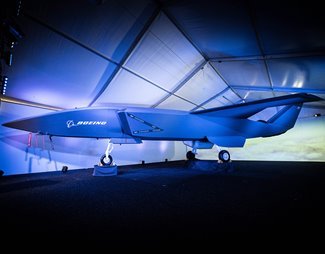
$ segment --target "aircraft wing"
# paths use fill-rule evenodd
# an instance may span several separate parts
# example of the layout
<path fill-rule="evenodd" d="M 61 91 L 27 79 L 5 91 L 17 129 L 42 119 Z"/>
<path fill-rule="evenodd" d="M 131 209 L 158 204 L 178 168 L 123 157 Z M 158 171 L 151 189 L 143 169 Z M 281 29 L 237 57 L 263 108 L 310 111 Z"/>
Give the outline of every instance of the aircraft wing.
<path fill-rule="evenodd" d="M 272 98 L 264 99 L 246 103 L 227 106 L 191 112 L 191 114 L 202 114 L 206 116 L 219 117 L 231 117 L 235 118 L 244 119 L 249 117 L 253 115 L 266 108 L 271 107 L 287 105 L 291 105 L 300 104 L 306 102 L 318 101 L 323 99 L 314 95 L 303 93 L 294 94 Z"/>

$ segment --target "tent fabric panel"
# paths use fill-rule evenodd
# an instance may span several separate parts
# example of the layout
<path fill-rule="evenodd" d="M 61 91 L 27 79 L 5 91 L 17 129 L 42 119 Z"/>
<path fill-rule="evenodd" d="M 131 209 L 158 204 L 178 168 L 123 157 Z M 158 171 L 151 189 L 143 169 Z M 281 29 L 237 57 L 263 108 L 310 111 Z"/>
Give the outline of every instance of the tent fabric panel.
<path fill-rule="evenodd" d="M 163 97 L 167 95 L 165 91 L 155 86 L 140 78 L 125 70 L 120 70 L 119 72 L 104 92 L 103 92 L 94 105 L 94 106 L 99 105 L 112 104 L 128 106 L 138 106 L 149 107 L 151 106 Z"/>
<path fill-rule="evenodd" d="M 255 86 L 270 87 L 270 83 L 268 77 L 264 61 L 262 60 L 249 60 L 245 61 L 216 61 L 211 63 L 219 72 L 229 85 L 244 86 Z"/>
<path fill-rule="evenodd" d="M 82 1 L 74 0 L 70 1 L 62 0 L 49 0 L 45 1 L 39 0 L 34 0 L 24 3 L 23 9 L 26 13 L 40 20 L 50 26 L 62 32 L 88 46 L 95 49 L 106 56 L 118 62 L 122 59 L 141 30 L 154 11 L 157 6 L 150 0 L 128 1 L 123 0 L 119 1 L 108 0 L 99 5 L 96 1 Z"/>
<path fill-rule="evenodd" d="M 190 111 L 195 105 L 184 100 L 176 96 L 173 95 L 167 98 L 167 99 L 157 106 L 157 108 L 166 109 L 174 109 L 181 110 Z"/>
<path fill-rule="evenodd" d="M 179 83 L 182 80 L 199 64 L 202 62 L 203 58 L 174 25 L 170 21 L 166 16 L 161 13 L 157 18 L 126 62 L 125 66 L 140 75 L 148 79 L 169 91 L 172 91 Z"/>
<path fill-rule="evenodd" d="M 13 59 L 13 63 L 11 67 L 7 69 L 6 75 L 9 77 L 6 95 L 19 99 L 64 108 L 86 107 L 93 98 L 100 90 L 106 81 L 111 75 L 117 66 L 81 47 L 76 47 L 74 43 L 43 27 L 34 23 L 26 18 L 23 18 L 24 24 L 24 31 L 28 36 L 22 43 L 16 46 Z"/>
<path fill-rule="evenodd" d="M 195 75 L 180 89 L 175 94 L 178 95 L 197 104 L 201 104 L 208 99 L 213 95 L 218 93 L 227 88 L 226 84 L 209 64 L 207 64 Z"/>

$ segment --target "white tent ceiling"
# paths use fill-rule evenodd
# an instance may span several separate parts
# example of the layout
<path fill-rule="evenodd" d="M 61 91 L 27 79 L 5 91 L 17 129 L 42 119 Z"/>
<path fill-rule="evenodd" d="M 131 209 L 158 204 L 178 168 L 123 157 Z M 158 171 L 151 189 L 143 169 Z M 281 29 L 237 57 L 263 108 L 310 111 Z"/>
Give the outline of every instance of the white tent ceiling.
<path fill-rule="evenodd" d="M 13 26 L 19 27 L 25 35 L 13 49 L 13 59 L 11 67 L 1 61 L 2 74 L 9 77 L 6 93 L 1 100 L 11 99 L 16 102 L 23 101 L 31 104 L 62 108 L 127 105 L 186 110 L 193 110 L 233 104 L 298 92 L 312 93 L 325 99 L 325 17 L 316 3 L 286 3 L 273 1 L 269 4 L 258 1 L 198 1 L 104 0 L 100 1 L 90 0 L 22 0 L 21 10 L 18 16 L 7 14 L 15 8 L 9 9 L 3 15 L 3 20 L 9 20 Z M 305 117 L 318 113 L 325 114 L 325 102 L 318 102 L 305 106 L 301 114 Z"/>

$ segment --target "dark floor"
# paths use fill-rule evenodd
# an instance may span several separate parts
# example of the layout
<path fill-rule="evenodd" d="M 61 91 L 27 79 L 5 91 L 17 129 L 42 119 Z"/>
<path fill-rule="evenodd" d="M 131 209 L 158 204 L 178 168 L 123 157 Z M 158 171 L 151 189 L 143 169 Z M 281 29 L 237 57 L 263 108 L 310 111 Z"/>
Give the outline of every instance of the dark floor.
<path fill-rule="evenodd" d="M 65 173 L 55 172 L 0 177 L 1 232 L 72 232 L 86 234 L 105 232 L 107 236 L 123 237 L 127 235 L 135 237 L 158 237 L 162 238 L 183 237 L 197 238 L 212 237 L 217 233 L 224 232 L 273 231 L 281 232 L 285 231 L 300 232 L 307 230 L 323 230 L 325 225 L 324 221 L 325 209 L 325 163 L 259 162 L 233 162 L 231 167 L 226 170 L 225 166 L 218 167 L 217 163 L 204 161 L 192 163 L 182 161 L 157 164 L 119 167 L 119 172 L 117 176 L 104 177 L 92 176 L 93 169 L 72 170 Z"/>

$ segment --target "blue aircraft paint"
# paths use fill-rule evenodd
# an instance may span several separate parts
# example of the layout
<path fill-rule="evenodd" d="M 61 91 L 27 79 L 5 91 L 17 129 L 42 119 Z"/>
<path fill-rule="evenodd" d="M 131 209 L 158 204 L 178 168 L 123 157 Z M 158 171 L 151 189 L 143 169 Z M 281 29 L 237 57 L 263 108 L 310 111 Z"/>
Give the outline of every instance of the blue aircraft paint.
<path fill-rule="evenodd" d="M 4 126 L 52 136 L 95 138 L 112 138 L 112 142 L 119 139 L 118 143 L 139 143 L 143 140 L 179 140 L 194 148 L 203 149 L 211 148 L 214 144 L 229 147 L 243 147 L 247 138 L 276 136 L 283 133 L 294 126 L 303 103 L 321 100 L 321 98 L 308 94 L 301 93 L 240 104 L 192 112 L 146 108 L 98 108 L 94 107 L 57 112 L 41 116 L 19 120 L 3 124 Z M 254 121 L 247 118 L 266 108 L 287 105 L 267 121 Z"/>

